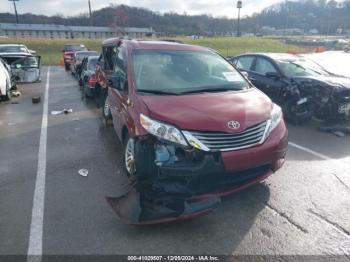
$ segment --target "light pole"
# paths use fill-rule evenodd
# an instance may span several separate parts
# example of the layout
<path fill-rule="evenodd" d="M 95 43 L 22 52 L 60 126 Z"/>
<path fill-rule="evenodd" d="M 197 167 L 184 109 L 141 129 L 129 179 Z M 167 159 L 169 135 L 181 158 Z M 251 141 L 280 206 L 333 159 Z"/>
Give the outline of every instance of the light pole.
<path fill-rule="evenodd" d="M 287 10 L 286 11 L 286 20 L 284 30 L 284 34 L 286 37 L 287 33 L 287 30 L 289 26 L 289 22 L 290 8 L 290 3 L 288 0 L 285 2 Z"/>
<path fill-rule="evenodd" d="M 240 29 L 240 11 L 242 7 L 242 1 L 238 0 L 240 1 L 237 1 L 238 16 L 237 27 L 237 37 L 240 37 L 241 36 Z"/>
<path fill-rule="evenodd" d="M 16 1 L 20 1 L 18 0 L 9 0 L 7 1 L 13 2 L 14 6 L 15 14 L 16 18 L 16 22 L 18 25 L 18 17 L 16 5 Z"/>
<path fill-rule="evenodd" d="M 89 15 L 90 21 L 91 26 L 93 26 L 93 21 L 91 8 L 91 4 L 90 0 L 88 0 L 89 11 Z"/>

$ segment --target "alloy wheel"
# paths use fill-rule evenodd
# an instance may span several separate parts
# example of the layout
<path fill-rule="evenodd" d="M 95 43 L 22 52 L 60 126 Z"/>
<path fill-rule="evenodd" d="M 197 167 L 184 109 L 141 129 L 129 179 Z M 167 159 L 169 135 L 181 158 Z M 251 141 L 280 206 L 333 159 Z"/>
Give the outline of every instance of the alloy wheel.
<path fill-rule="evenodd" d="M 107 119 L 108 118 L 110 114 L 110 107 L 108 103 L 107 104 L 107 100 L 104 105 L 104 111 L 103 109 L 104 115 Z"/>
<path fill-rule="evenodd" d="M 125 147 L 125 166 L 127 171 L 129 175 L 134 175 L 136 171 L 135 158 L 134 150 L 135 146 L 135 144 L 134 139 L 130 138 L 129 138 Z"/>

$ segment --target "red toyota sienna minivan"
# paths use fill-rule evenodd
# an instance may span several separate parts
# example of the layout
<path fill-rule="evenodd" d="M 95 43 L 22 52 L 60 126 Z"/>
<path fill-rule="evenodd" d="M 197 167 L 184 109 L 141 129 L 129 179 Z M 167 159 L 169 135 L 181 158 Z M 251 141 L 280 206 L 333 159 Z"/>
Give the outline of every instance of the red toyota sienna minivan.
<path fill-rule="evenodd" d="M 272 102 L 269 98 L 256 88 L 232 65 L 228 61 L 212 50 L 202 47 L 163 41 L 145 41 L 110 39 L 103 44 L 113 47 L 106 58 L 114 62 L 113 71 L 107 78 L 108 93 L 103 112 L 105 118 L 111 118 L 116 132 L 123 145 L 125 172 L 142 196 L 155 205 L 173 210 L 165 213 L 164 208 L 150 211 L 136 222 L 150 223 L 191 217 L 210 210 L 216 201 L 202 202 L 211 198 L 225 196 L 263 180 L 280 168 L 284 164 L 288 139 L 288 132 L 283 120 L 281 108 Z"/>

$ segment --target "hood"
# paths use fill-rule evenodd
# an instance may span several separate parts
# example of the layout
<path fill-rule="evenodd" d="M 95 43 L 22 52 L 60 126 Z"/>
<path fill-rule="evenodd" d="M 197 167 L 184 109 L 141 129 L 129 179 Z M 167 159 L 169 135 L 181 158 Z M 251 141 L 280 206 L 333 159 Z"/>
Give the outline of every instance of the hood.
<path fill-rule="evenodd" d="M 149 113 L 151 118 L 174 125 L 183 130 L 210 131 L 233 133 L 241 132 L 249 127 L 269 119 L 272 107 L 272 103 L 270 99 L 260 91 L 255 88 L 239 92 L 235 91 L 215 93 L 206 93 L 176 96 L 141 96 L 141 98 L 149 109 Z M 233 120 L 240 122 L 240 128 L 237 130 L 233 130 L 228 127 L 227 123 Z"/>
<path fill-rule="evenodd" d="M 315 76 L 309 77 L 311 76 L 305 77 L 294 77 L 293 80 L 298 81 L 312 81 L 321 82 L 326 84 L 332 87 L 337 88 L 346 89 L 350 89 L 350 78 L 343 77 L 339 76 L 335 76 L 329 75 L 331 76 Z"/>

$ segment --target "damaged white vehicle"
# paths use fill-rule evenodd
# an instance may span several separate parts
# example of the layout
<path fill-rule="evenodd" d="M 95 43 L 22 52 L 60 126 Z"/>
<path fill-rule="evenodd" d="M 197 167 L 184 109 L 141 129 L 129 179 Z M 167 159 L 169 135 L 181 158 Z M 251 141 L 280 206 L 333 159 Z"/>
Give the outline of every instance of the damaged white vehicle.
<path fill-rule="evenodd" d="M 1 54 L 0 57 L 7 62 L 6 63 L 10 65 L 12 74 L 15 79 L 17 83 L 30 83 L 42 81 L 41 80 L 40 60 L 41 60 L 40 56 L 35 56 L 28 54 Z"/>
<path fill-rule="evenodd" d="M 28 83 L 37 82 L 41 80 L 40 62 L 41 58 L 40 56 L 35 55 L 36 51 L 30 50 L 26 46 L 22 45 L 11 44 L 11 45 L 7 44 L 5 45 L 0 45 L 0 57 L 10 66 L 12 75 L 17 83 Z"/>
<path fill-rule="evenodd" d="M 11 76 L 7 68 L 5 63 L 0 58 L 0 99 L 3 101 L 7 101 L 11 99 L 11 95 L 10 91 L 12 86 Z"/>

